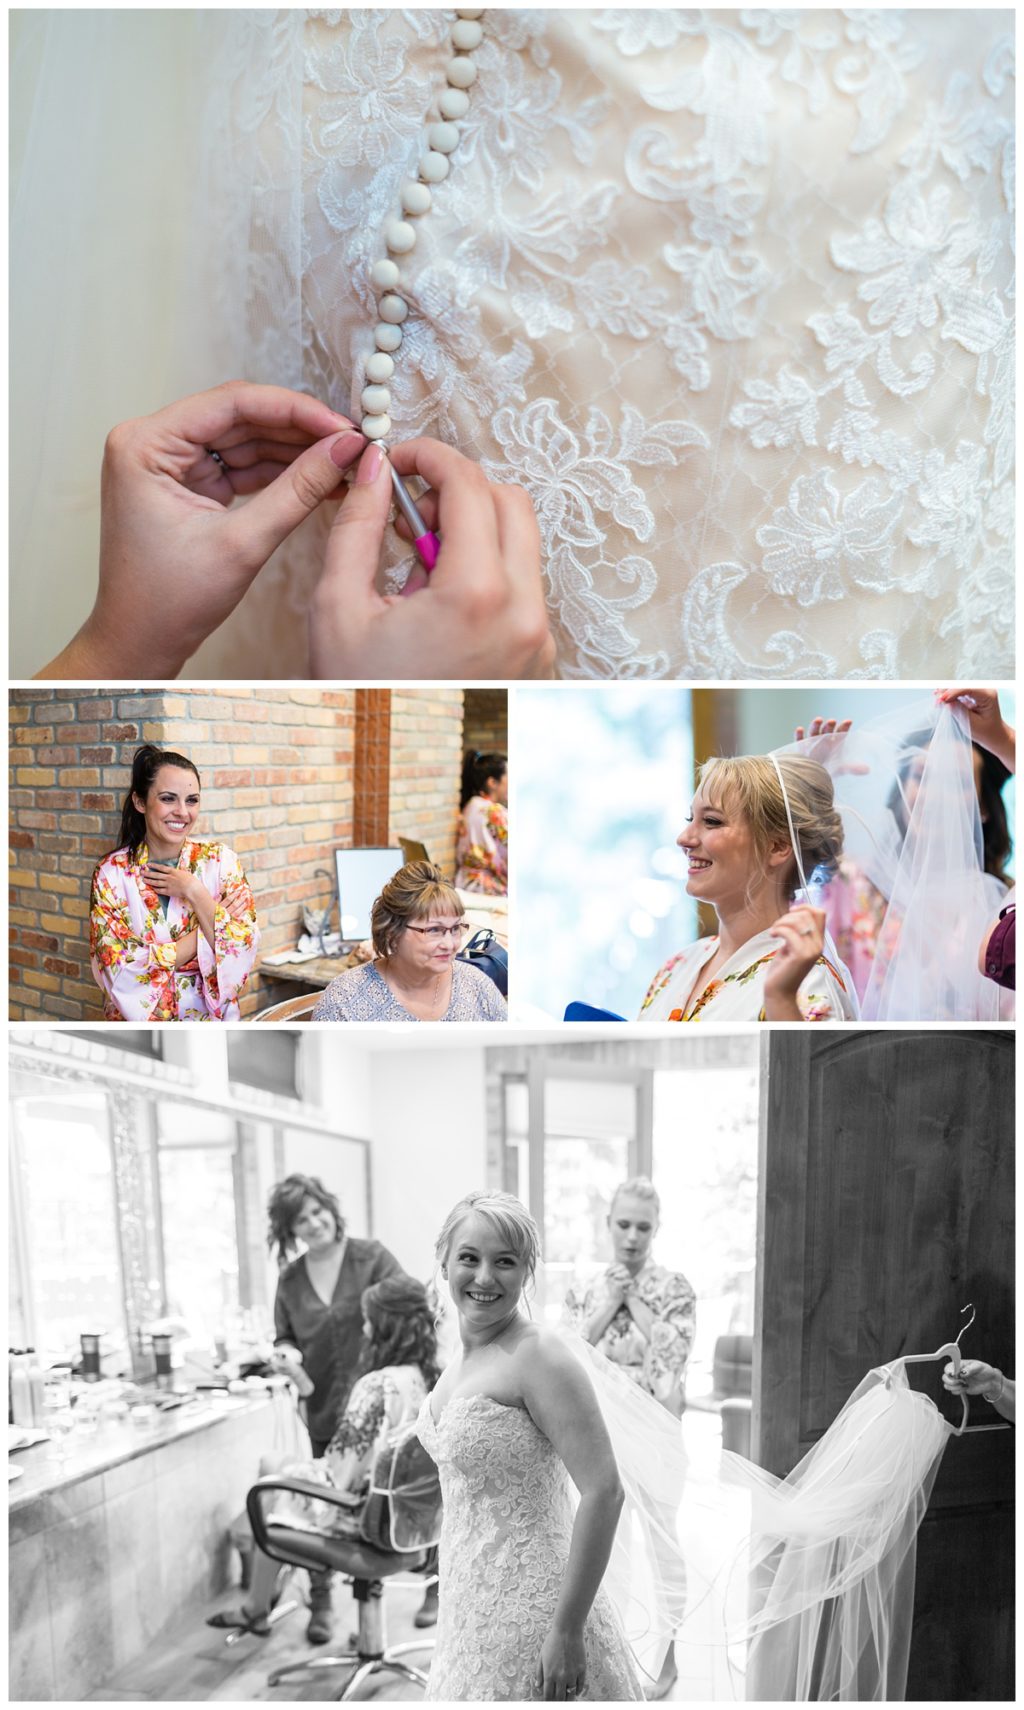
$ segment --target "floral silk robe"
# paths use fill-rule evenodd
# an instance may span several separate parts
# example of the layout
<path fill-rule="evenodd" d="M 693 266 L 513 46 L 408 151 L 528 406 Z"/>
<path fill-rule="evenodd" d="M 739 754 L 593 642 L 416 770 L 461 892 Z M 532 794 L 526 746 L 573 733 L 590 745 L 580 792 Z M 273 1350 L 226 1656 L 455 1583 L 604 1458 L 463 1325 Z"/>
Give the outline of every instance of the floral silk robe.
<path fill-rule="evenodd" d="M 490 895 L 506 895 L 508 890 L 508 813 L 503 804 L 477 795 L 469 800 L 460 815 L 456 854 L 456 884 L 459 889 Z"/>
<path fill-rule="evenodd" d="M 259 941 L 253 895 L 236 853 L 223 845 L 185 839 L 178 865 L 198 875 L 216 903 L 213 947 L 199 929 L 196 961 L 187 967 L 175 968 L 176 942 L 199 925 L 186 900 L 171 896 L 165 916 L 159 896 L 147 884 L 142 871 L 150 859 L 145 843 L 134 861 L 126 848 L 115 851 L 99 864 L 92 879 L 90 940 L 92 972 L 104 995 L 104 1016 L 110 1021 L 238 1020 L 238 998 L 255 964 Z M 246 906 L 241 918 L 229 913 L 225 904 L 240 897 Z"/>
<path fill-rule="evenodd" d="M 637 1019 L 643 1021 L 693 1022 L 703 1018 L 728 1021 L 765 1021 L 764 988 L 768 967 L 780 944 L 767 930 L 745 943 L 705 986 L 697 977 L 718 946 L 717 938 L 700 939 L 670 959 L 659 969 L 646 993 Z M 805 1021 L 856 1020 L 859 1012 L 852 979 L 843 965 L 821 956 L 798 988 L 797 1004 Z"/>
<path fill-rule="evenodd" d="M 686 1277 L 648 1259 L 635 1279 L 640 1297 L 656 1319 L 648 1341 L 638 1329 L 626 1304 L 621 1305 L 596 1346 L 601 1354 L 624 1370 L 627 1376 L 679 1417 L 685 1401 L 685 1374 L 696 1330 L 696 1295 Z M 566 1294 L 563 1317 L 581 1335 L 584 1324 L 606 1298 L 609 1269 L 617 1272 L 621 1267 L 609 1267 L 587 1282 L 573 1285 Z"/>

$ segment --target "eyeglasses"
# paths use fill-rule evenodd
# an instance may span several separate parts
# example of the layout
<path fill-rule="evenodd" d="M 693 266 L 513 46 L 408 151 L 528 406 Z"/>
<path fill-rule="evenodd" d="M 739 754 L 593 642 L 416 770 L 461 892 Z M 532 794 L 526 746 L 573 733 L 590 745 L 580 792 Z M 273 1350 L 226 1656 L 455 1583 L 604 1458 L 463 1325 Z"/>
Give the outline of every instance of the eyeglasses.
<path fill-rule="evenodd" d="M 461 921 L 448 926 L 438 926 L 418 927 L 409 925 L 405 929 L 426 935 L 437 943 L 451 935 L 455 940 L 461 938 L 466 930 L 465 923 Z"/>

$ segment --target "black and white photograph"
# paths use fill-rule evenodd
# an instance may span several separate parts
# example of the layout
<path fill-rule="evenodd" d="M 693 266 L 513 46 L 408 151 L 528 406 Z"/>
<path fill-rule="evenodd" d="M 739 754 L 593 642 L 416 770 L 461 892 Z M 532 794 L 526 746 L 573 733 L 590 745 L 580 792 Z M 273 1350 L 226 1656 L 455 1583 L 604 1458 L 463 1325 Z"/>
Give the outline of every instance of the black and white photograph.
<path fill-rule="evenodd" d="M 12 1336 L 30 1349 L 12 1357 L 11 1694 L 16 1700 L 318 1701 L 342 1696 L 441 1701 L 998 1700 L 1013 1696 L 1013 1035 L 998 1031 L 741 1030 L 644 1035 L 394 1035 L 128 1029 L 20 1030 L 11 1051 Z"/>

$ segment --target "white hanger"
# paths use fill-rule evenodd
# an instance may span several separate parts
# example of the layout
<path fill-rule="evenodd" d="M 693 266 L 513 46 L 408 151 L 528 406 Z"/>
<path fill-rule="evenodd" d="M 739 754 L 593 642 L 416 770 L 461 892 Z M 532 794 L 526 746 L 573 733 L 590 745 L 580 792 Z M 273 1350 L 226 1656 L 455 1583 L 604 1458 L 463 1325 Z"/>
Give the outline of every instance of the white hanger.
<path fill-rule="evenodd" d="M 961 1328 L 955 1341 L 945 1343 L 933 1353 L 922 1354 L 902 1357 L 903 1364 L 928 1362 L 949 1357 L 953 1365 L 954 1375 L 959 1375 L 962 1359 L 959 1343 L 960 1336 L 973 1324 L 976 1314 L 972 1304 L 968 1303 L 960 1313 L 971 1312 L 971 1317 Z M 962 1411 L 962 1420 L 960 1426 L 953 1429 L 953 1434 L 962 1435 L 966 1429 L 969 1411 L 969 1403 L 966 1393 L 961 1393 Z"/>

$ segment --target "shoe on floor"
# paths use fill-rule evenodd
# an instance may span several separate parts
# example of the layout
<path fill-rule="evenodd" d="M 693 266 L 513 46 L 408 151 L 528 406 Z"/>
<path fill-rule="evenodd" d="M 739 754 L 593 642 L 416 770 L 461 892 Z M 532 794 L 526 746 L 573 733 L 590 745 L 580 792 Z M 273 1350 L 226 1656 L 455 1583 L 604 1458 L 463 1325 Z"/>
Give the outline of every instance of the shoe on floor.
<path fill-rule="evenodd" d="M 333 1611 L 329 1605 L 325 1607 L 312 1609 L 306 1632 L 307 1641 L 312 1644 L 321 1645 L 329 1643 L 333 1635 Z"/>
<path fill-rule="evenodd" d="M 249 1617 L 243 1609 L 223 1611 L 206 1618 L 206 1625 L 219 1630 L 235 1630 L 261 1637 L 267 1637 L 271 1628 L 265 1615 Z"/>
<path fill-rule="evenodd" d="M 414 1617 L 414 1626 L 419 1629 L 427 1628 L 435 1625 L 438 1617 L 438 1587 L 436 1582 L 427 1588 L 422 1605 Z"/>
<path fill-rule="evenodd" d="M 310 1618 L 305 1635 L 309 1643 L 319 1645 L 328 1643 L 333 1635 L 333 1610 L 330 1584 L 324 1587 L 316 1585 L 311 1586 L 310 1609 Z"/>

